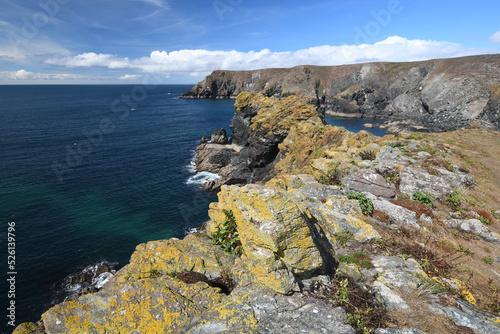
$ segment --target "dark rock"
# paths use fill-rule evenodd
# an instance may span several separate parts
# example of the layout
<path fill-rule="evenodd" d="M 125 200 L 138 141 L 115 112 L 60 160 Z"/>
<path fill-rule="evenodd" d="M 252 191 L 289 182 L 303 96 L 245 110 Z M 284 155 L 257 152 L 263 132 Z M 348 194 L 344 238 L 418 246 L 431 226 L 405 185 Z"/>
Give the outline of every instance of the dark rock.
<path fill-rule="evenodd" d="M 225 129 L 219 128 L 214 131 L 211 136 L 211 142 L 214 144 L 220 144 L 224 145 L 228 143 L 228 140 Z"/>
<path fill-rule="evenodd" d="M 206 137 L 202 137 L 200 140 L 200 142 L 201 144 L 206 143 L 210 141 L 211 140 Z"/>

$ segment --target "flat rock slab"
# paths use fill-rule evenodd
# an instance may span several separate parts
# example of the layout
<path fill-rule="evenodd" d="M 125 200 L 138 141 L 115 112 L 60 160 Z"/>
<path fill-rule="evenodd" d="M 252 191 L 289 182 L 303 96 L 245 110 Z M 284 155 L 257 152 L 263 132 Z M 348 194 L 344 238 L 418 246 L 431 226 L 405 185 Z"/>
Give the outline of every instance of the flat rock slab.
<path fill-rule="evenodd" d="M 484 241 L 497 244 L 500 244 L 500 236 L 496 233 L 491 231 L 488 227 L 481 223 L 481 221 L 477 219 L 451 219 L 449 220 L 445 220 L 444 223 L 451 228 L 455 228 L 468 233 L 475 235 Z"/>
<path fill-rule="evenodd" d="M 346 189 L 358 192 L 368 192 L 378 197 L 391 198 L 395 196 L 395 185 L 387 183 L 385 179 L 379 174 L 369 169 L 363 170 L 355 170 L 342 179 L 342 182 Z"/>

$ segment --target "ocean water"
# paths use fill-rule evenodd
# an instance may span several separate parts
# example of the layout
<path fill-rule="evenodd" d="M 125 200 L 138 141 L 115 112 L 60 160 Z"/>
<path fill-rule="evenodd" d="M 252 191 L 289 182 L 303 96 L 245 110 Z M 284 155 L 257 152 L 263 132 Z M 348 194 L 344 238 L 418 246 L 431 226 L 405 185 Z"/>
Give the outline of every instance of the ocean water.
<path fill-rule="evenodd" d="M 38 320 L 42 312 L 67 295 L 61 282 L 70 274 L 103 261 L 113 264 L 118 268 L 126 264 L 137 244 L 153 240 L 184 236 L 187 231 L 208 219 L 207 210 L 210 202 L 216 200 L 216 196 L 204 193 L 199 184 L 214 175 L 194 176 L 192 161 L 195 147 L 202 136 L 209 136 L 216 127 L 224 127 L 229 131 L 229 122 L 234 113 L 232 100 L 192 100 L 178 99 L 179 95 L 191 87 L 187 85 L 167 85 L 152 87 L 120 85 L 62 86 L 0 86 L 0 214 L 2 261 L 2 279 L 0 283 L 2 318 L 0 333 L 11 332 L 13 328 L 7 326 L 6 309 L 11 299 L 16 301 L 16 323 Z M 8 262 L 7 235 L 9 222 L 15 222 L 15 298 L 6 298 L 11 286 L 7 282 Z"/>
<path fill-rule="evenodd" d="M 148 241 L 182 236 L 208 219 L 207 211 L 209 203 L 216 200 L 216 196 L 203 191 L 199 185 L 218 176 L 207 173 L 195 174 L 193 165 L 194 149 L 202 136 L 209 136 L 215 128 L 224 127 L 230 136 L 229 122 L 234 113 L 232 100 L 187 100 L 177 98 L 191 85 L 164 85 L 153 87 L 126 85 L 53 85 L 49 86 L 0 86 L 0 215 L 2 259 L 0 288 L 2 316 L 0 332 L 11 332 L 13 328 L 7 325 L 6 310 L 11 300 L 15 301 L 15 323 L 38 320 L 44 311 L 76 290 L 78 286 L 65 286 L 64 281 L 70 275 L 81 270 L 94 271 L 98 263 L 105 262 L 117 269 L 126 264 L 137 245 Z M 327 116 L 327 123 L 344 126 L 353 131 L 360 131 L 365 120 L 336 119 Z M 15 225 L 11 235 L 15 244 L 15 268 L 8 268 L 8 231 L 9 223 Z M 14 286 L 7 282 L 8 272 L 16 272 Z M 101 285 L 106 276 L 96 277 Z M 15 297 L 7 296 L 13 287 Z"/>

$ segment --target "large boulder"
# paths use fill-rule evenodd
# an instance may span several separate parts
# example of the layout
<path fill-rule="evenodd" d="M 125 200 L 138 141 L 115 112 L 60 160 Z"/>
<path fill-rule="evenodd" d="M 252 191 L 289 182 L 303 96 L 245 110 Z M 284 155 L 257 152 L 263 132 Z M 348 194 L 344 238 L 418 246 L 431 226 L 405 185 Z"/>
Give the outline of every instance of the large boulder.
<path fill-rule="evenodd" d="M 218 128 L 212 133 L 211 138 L 211 142 L 215 144 L 219 144 L 224 145 L 228 143 L 229 141 L 226 132 L 223 128 Z"/>
<path fill-rule="evenodd" d="M 321 185 L 311 177 L 300 176 L 284 176 L 272 180 L 265 186 L 252 184 L 243 187 L 233 186 L 223 186 L 219 195 L 219 201 L 210 205 L 209 215 L 211 220 L 207 225 L 207 231 L 212 234 L 226 218 L 223 210 L 231 210 L 235 218 L 243 249 L 242 263 L 251 275 L 250 279 L 277 292 L 287 294 L 297 290 L 299 281 L 319 274 L 333 274 L 336 267 L 333 250 L 338 247 L 336 235 L 346 232 L 352 233 L 353 239 L 363 242 L 380 236 L 370 225 L 359 219 L 362 215 L 357 201 L 347 199 L 339 188 Z"/>

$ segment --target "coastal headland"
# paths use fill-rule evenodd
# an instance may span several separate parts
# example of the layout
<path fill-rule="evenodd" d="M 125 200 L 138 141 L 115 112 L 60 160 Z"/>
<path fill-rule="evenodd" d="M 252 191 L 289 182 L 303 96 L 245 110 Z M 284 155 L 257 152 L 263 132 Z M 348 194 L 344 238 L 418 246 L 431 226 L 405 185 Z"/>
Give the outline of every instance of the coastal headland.
<path fill-rule="evenodd" d="M 343 67 L 346 88 L 337 94 L 325 79 L 307 81 L 307 66 L 291 69 L 288 73 L 304 73 L 304 87 L 316 87 L 305 94 L 290 91 L 287 81 L 281 81 L 280 89 L 268 91 L 275 84 L 256 76 L 254 80 L 262 89 L 250 92 L 242 88 L 239 79 L 209 82 L 223 71 L 214 73 L 190 91 L 198 97 L 235 97 L 235 115 L 231 123 L 232 136 L 230 144 L 219 128 L 213 137 L 224 143 L 205 142 L 198 147 L 197 171 L 216 172 L 222 177 L 206 185 L 207 190 L 218 191 L 218 201 L 210 204 L 209 217 L 200 231 L 180 239 L 157 240 L 138 245 L 128 264 L 107 281 L 100 290 L 54 306 L 43 314 L 39 322 L 20 324 L 13 333 L 377 333 L 500 333 L 500 238 L 500 177 L 500 134 L 498 130 L 498 94 L 499 56 L 485 56 L 462 60 L 432 61 L 411 65 L 372 64 Z M 392 78 L 384 92 L 395 91 L 390 103 L 374 104 L 385 110 L 400 100 L 403 114 L 407 102 L 419 95 L 422 106 L 421 118 L 453 115 L 459 124 L 448 121 L 446 127 L 435 127 L 441 131 L 465 126 L 469 129 L 437 133 L 403 132 L 378 138 L 365 131 L 355 133 L 325 124 L 323 110 L 343 100 L 363 115 L 381 90 L 373 76 L 385 66 L 385 78 Z M 467 66 L 483 77 L 482 81 L 446 80 L 449 71 L 458 73 Z M 223 93 L 224 82 L 241 88 Z M 356 81 L 361 84 L 345 93 Z M 475 129 L 471 122 L 476 122 L 483 128 Z M 470 113 L 460 111 L 466 104 Z"/>

